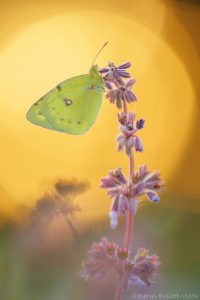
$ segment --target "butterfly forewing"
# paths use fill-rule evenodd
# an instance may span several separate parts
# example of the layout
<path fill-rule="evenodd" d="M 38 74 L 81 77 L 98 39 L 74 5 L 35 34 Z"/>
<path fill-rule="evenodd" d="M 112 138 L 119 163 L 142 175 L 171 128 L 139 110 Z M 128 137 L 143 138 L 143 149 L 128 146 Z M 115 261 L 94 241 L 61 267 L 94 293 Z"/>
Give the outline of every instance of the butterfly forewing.
<path fill-rule="evenodd" d="M 31 107 L 27 114 L 27 119 L 37 125 L 50 129 L 64 132 L 77 135 L 86 133 L 94 123 L 96 119 L 102 103 L 103 87 L 102 81 L 88 74 L 86 75 L 82 75 L 71 78 L 63 82 L 58 85 L 39 100 Z"/>

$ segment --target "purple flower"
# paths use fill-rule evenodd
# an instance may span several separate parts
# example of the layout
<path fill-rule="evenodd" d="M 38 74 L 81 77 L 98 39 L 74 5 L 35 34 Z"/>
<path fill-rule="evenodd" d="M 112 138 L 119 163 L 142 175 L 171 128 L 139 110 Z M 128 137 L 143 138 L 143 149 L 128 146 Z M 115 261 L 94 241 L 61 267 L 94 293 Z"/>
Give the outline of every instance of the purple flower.
<path fill-rule="evenodd" d="M 135 129 L 130 127 L 121 125 L 120 128 L 120 132 L 121 130 L 122 134 L 118 135 L 117 139 L 118 145 L 118 151 L 122 151 L 124 148 L 126 153 L 130 158 L 131 154 L 131 151 L 134 146 L 135 146 L 135 136 L 134 138 Z"/>
<path fill-rule="evenodd" d="M 147 249 L 141 248 L 140 248 L 135 256 L 133 261 L 129 260 L 128 259 L 126 263 L 124 266 L 125 276 L 124 285 L 124 289 L 126 289 L 131 286 L 133 285 L 137 285 L 141 287 L 145 286 L 149 286 L 152 282 L 152 279 L 157 275 L 157 271 L 158 267 L 160 264 L 158 256 L 154 255 L 149 255 L 149 251 Z"/>
<path fill-rule="evenodd" d="M 107 177 L 101 179 L 101 187 L 107 191 L 107 193 L 112 200 L 111 208 L 109 213 L 110 221 L 111 228 L 115 229 L 118 224 L 118 215 L 126 214 L 128 210 L 129 211 L 135 214 L 136 213 L 138 204 L 140 201 L 141 196 L 146 195 L 148 200 L 157 203 L 159 200 L 158 192 L 160 192 L 163 190 L 164 184 L 161 180 L 160 175 L 157 171 L 150 172 L 146 166 L 140 166 L 138 171 L 133 175 L 132 181 L 130 184 L 123 174 L 121 168 L 119 168 L 114 171 L 110 171 Z"/>
<path fill-rule="evenodd" d="M 137 99 L 135 95 L 131 90 L 135 82 L 135 79 L 131 79 L 125 83 L 122 85 L 121 85 L 116 88 L 109 90 L 106 95 L 106 98 L 109 99 L 110 103 L 116 103 L 117 106 L 120 110 L 122 107 L 122 101 L 126 101 L 129 103 L 137 101 Z"/>
<path fill-rule="evenodd" d="M 146 165 L 141 165 L 138 170 L 138 171 L 134 173 L 134 175 L 133 179 L 134 183 L 137 183 L 145 178 L 149 173 L 149 171 Z"/>
<path fill-rule="evenodd" d="M 139 128 L 139 130 L 143 128 L 144 128 L 144 126 L 145 120 L 143 119 L 139 119 L 138 121 L 137 119 L 136 126 L 138 130 Z"/>
<path fill-rule="evenodd" d="M 123 64 L 117 67 L 111 62 L 109 62 L 107 67 L 101 69 L 98 71 L 102 74 L 104 74 L 104 80 L 109 81 L 115 81 L 120 83 L 124 82 L 120 79 L 123 78 L 130 78 L 130 74 L 125 70 L 131 66 L 131 63 L 129 62 Z"/>
<path fill-rule="evenodd" d="M 127 196 L 127 188 L 128 190 L 127 184 L 127 180 L 125 176 L 123 174 L 121 168 L 117 168 L 116 170 L 112 171 L 109 172 L 107 177 L 101 179 L 101 186 L 102 188 L 107 190 L 107 194 L 113 199 L 113 201 L 110 212 L 109 213 L 110 220 L 110 224 L 113 229 L 115 229 L 118 223 L 118 214 L 125 214 L 126 212 L 129 208 L 129 202 Z"/>
<path fill-rule="evenodd" d="M 104 80 L 104 84 L 107 89 L 110 90 L 113 88 L 113 87 L 110 81 L 106 80 Z"/>
<path fill-rule="evenodd" d="M 143 151 L 143 147 L 141 139 L 136 134 L 137 129 L 136 124 L 134 122 L 136 114 L 134 113 L 128 113 L 127 115 L 123 113 L 119 114 L 118 113 L 118 118 L 121 125 L 120 126 L 120 130 L 122 133 L 117 137 L 118 147 L 118 151 L 121 151 L 125 149 L 126 154 L 130 157 L 132 148 L 134 147 L 136 151 L 142 152 Z"/>
<path fill-rule="evenodd" d="M 109 243 L 107 239 L 103 238 L 99 243 L 93 243 L 91 248 L 88 253 L 88 257 L 86 261 L 84 261 L 82 265 L 82 269 L 80 273 L 80 275 L 83 279 L 88 280 L 90 279 L 97 280 L 105 275 L 110 269 L 114 268 L 118 261 L 117 254 L 117 245 L 113 243 Z"/>
<path fill-rule="evenodd" d="M 138 251 L 133 260 L 129 258 L 129 252 L 127 248 L 120 248 L 117 244 L 108 242 L 107 238 L 103 238 L 99 243 L 93 243 L 91 248 L 88 252 L 88 258 L 83 262 L 82 267 L 80 274 L 81 277 L 86 280 L 92 279 L 97 281 L 105 275 L 111 270 L 119 275 L 123 276 L 123 289 L 127 289 L 133 285 L 143 286 L 150 285 L 154 277 L 157 273 L 158 266 L 160 265 L 159 258 L 155 255 L 149 255 L 149 251 L 147 249 L 141 248 Z"/>
<path fill-rule="evenodd" d="M 133 181 L 134 185 L 133 186 L 133 190 L 137 191 L 138 196 L 145 195 L 146 195 L 149 200 L 155 203 L 159 202 L 159 197 L 158 192 L 162 192 L 164 188 L 164 183 L 161 179 L 160 177 L 160 173 L 158 171 L 150 172 L 145 164 L 144 166 L 140 166 L 138 171 L 133 175 Z"/>
<path fill-rule="evenodd" d="M 126 177 L 123 175 L 122 170 L 119 166 L 116 170 L 112 171 L 109 172 L 108 177 L 104 178 L 101 179 L 102 183 L 101 187 L 104 188 L 111 188 L 111 190 L 117 186 L 120 186 L 127 183 Z"/>
<path fill-rule="evenodd" d="M 131 90 L 135 82 L 135 79 L 131 79 L 126 82 L 123 78 L 129 78 L 131 77 L 129 73 L 125 70 L 131 66 L 130 62 L 125 63 L 117 67 L 113 64 L 115 63 L 110 62 L 107 67 L 100 69 L 99 73 L 103 74 L 103 78 L 105 86 L 109 91 L 107 92 L 106 96 L 110 101 L 110 103 L 116 103 L 116 104 L 119 109 L 122 108 L 122 102 L 125 101 L 129 103 L 136 101 L 137 101 L 137 99 L 135 95 Z"/>
<path fill-rule="evenodd" d="M 130 125 L 134 126 L 133 125 L 136 115 L 136 113 L 134 112 L 130 112 L 126 114 L 127 113 L 121 112 L 119 113 L 118 114 L 118 120 L 120 124 L 125 126 Z"/>
<path fill-rule="evenodd" d="M 141 137 L 135 136 L 135 144 L 134 142 L 135 149 L 136 151 L 143 152 L 143 147 L 142 142 L 140 138 Z"/>
<path fill-rule="evenodd" d="M 110 221 L 111 228 L 115 229 L 117 227 L 118 223 L 118 215 L 124 214 L 128 211 L 132 211 L 130 212 L 136 213 L 138 200 L 135 196 L 136 196 L 136 192 L 132 189 L 132 185 L 129 184 L 126 178 L 123 174 L 120 168 L 118 168 L 118 169 L 114 171 L 110 171 L 107 177 L 101 179 L 101 186 L 102 188 L 107 190 L 107 194 L 110 196 L 113 201 L 112 202 L 111 208 L 109 213 Z"/>

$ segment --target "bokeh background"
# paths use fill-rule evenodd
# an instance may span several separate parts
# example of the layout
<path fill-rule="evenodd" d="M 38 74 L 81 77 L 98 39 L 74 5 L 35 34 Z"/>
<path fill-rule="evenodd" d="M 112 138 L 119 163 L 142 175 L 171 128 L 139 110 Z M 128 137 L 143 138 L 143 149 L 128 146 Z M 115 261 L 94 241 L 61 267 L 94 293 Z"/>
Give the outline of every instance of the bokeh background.
<path fill-rule="evenodd" d="M 0 242 L 0 300 L 74 300 L 89 300 L 112 299 L 116 279 L 108 276 L 103 282 L 85 284 L 79 278 L 78 274 L 81 263 L 90 244 L 105 235 L 118 242 L 122 241 L 124 219 L 120 220 L 120 227 L 114 232 L 110 230 L 107 217 L 110 201 L 99 187 L 99 178 L 107 174 L 107 170 L 122 166 L 126 172 L 128 166 L 126 156 L 116 152 L 115 137 L 118 131 L 116 120 L 117 109 L 105 100 L 99 117 L 95 125 L 85 136 L 77 137 L 42 129 L 27 122 L 25 116 L 29 106 L 58 83 L 71 76 L 87 73 L 91 65 L 94 56 L 105 41 L 110 42 L 96 61 L 102 67 L 110 60 L 117 64 L 131 60 L 133 65 L 131 71 L 137 81 L 135 91 L 138 97 L 137 107 L 132 107 L 146 122 L 142 135 L 145 153 L 136 155 L 136 165 L 146 162 L 150 169 L 159 169 L 167 185 L 159 205 L 145 205 L 140 208 L 135 221 L 133 248 L 144 246 L 150 248 L 160 256 L 162 263 L 156 285 L 142 291 L 136 288 L 127 293 L 124 299 L 133 299 L 133 293 L 178 293 L 182 295 L 200 294 L 200 243 L 199 239 L 200 217 L 200 141 L 199 137 L 200 121 L 199 115 L 200 71 L 200 1 L 184 0 L 139 0 L 103 0 L 99 1 L 91 0 L 34 0 L 26 1 L 20 0 L 0 1 L 0 134 L 1 138 L 0 157 L 0 213 L 1 219 Z M 60 182 L 65 186 L 64 200 L 60 202 L 57 187 Z"/>

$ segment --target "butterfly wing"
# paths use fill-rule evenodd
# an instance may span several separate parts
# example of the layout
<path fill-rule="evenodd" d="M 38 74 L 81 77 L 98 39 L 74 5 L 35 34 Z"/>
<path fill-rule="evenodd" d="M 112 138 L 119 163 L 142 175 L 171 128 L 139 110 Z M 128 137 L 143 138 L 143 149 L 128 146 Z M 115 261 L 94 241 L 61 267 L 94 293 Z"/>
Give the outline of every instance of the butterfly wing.
<path fill-rule="evenodd" d="M 87 74 L 85 75 L 75 76 L 59 84 L 40 99 L 30 108 L 27 114 L 27 119 L 31 122 L 39 126 L 54 130 L 76 135 L 81 135 L 88 131 L 94 123 L 96 119 L 102 103 L 103 91 L 104 91 L 102 79 L 97 76 L 91 76 L 91 74 Z"/>

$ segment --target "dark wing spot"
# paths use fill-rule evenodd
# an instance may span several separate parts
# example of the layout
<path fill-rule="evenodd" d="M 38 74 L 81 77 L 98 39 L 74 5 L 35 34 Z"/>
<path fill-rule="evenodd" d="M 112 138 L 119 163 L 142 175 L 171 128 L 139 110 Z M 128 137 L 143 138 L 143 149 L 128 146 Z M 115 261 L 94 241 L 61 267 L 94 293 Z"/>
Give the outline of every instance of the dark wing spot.
<path fill-rule="evenodd" d="M 58 91 L 61 91 L 61 87 L 62 86 L 58 85 L 56 87 Z"/>
<path fill-rule="evenodd" d="M 76 122 L 79 124 L 81 124 L 81 121 Z"/>
<path fill-rule="evenodd" d="M 52 107 L 52 110 L 55 110 L 55 107 Z"/>
<path fill-rule="evenodd" d="M 66 106 L 70 106 L 72 104 L 72 100 L 70 99 L 64 98 L 64 102 Z"/>
<path fill-rule="evenodd" d="M 38 115 L 42 115 L 42 112 L 39 112 Z"/>
<path fill-rule="evenodd" d="M 38 106 L 43 99 L 43 97 L 41 97 L 38 101 L 34 103 L 34 106 Z"/>
<path fill-rule="evenodd" d="M 63 120 L 64 122 L 64 118 L 60 118 L 61 123 Z"/>
<path fill-rule="evenodd" d="M 71 122 L 71 120 L 68 120 L 69 125 Z"/>

